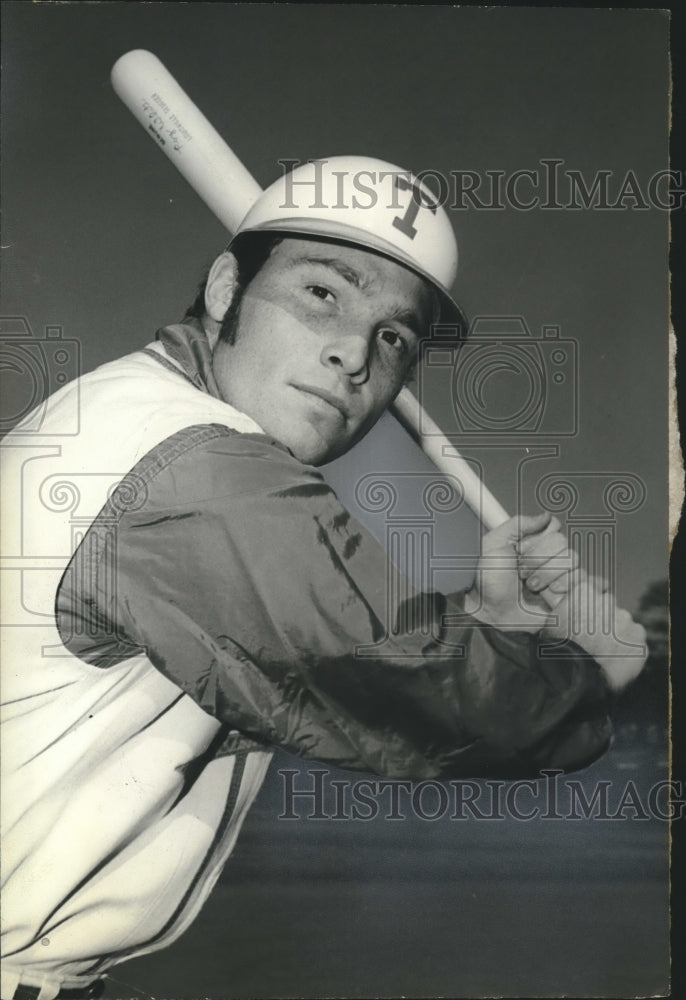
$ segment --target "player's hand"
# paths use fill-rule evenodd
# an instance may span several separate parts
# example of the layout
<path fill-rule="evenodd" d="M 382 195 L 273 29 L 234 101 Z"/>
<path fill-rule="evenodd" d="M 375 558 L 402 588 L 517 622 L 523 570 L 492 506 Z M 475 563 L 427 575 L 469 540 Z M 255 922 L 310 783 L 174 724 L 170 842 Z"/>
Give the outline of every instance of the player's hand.
<path fill-rule="evenodd" d="M 645 631 L 627 611 L 618 607 L 605 579 L 590 576 L 578 567 L 578 557 L 568 546 L 557 519 L 542 515 L 514 517 L 484 536 L 482 550 L 474 585 L 466 595 L 465 610 L 481 620 L 501 629 L 513 628 L 530 632 L 545 629 L 545 640 L 573 640 L 597 661 L 611 688 L 617 692 L 636 678 L 644 666 L 647 655 Z"/>
<path fill-rule="evenodd" d="M 579 571 L 574 574 L 574 582 L 571 588 L 557 604 L 554 610 L 556 622 L 546 627 L 545 638 L 573 640 L 595 659 L 612 689 L 617 693 L 638 676 L 645 664 L 647 657 L 646 633 L 643 626 L 634 621 L 629 612 L 617 606 L 613 595 L 609 592 L 606 581 L 589 576 L 583 572 Z"/>
<path fill-rule="evenodd" d="M 484 536 L 474 585 L 466 597 L 465 610 L 481 620 L 505 630 L 512 628 L 532 632 L 538 631 L 551 621 L 550 610 L 574 585 L 578 572 L 578 556 L 568 546 L 558 520 L 546 512 L 539 515 L 514 517 Z"/>

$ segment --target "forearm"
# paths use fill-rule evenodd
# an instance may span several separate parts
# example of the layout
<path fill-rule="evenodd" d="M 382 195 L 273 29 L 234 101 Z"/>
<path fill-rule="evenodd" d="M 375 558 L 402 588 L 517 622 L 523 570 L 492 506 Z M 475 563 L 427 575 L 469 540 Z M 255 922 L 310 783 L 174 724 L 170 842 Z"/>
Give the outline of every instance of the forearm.
<path fill-rule="evenodd" d="M 188 654 L 188 621 L 163 610 L 138 627 L 153 663 L 210 714 L 258 742 L 283 748 L 304 758 L 397 778 L 503 777 L 534 776 L 545 766 L 570 770 L 585 766 L 607 749 L 610 733 L 606 713 L 608 690 L 596 665 L 579 651 L 565 650 L 565 655 L 549 661 L 541 657 L 534 637 L 466 624 L 444 630 L 430 644 L 406 634 L 369 644 L 363 655 L 356 653 L 352 637 L 338 638 L 336 651 L 313 634 L 302 657 L 289 653 L 287 642 L 245 650 L 246 638 L 240 643 L 226 635 L 212 638 L 205 629 L 197 627 L 192 657 Z"/>

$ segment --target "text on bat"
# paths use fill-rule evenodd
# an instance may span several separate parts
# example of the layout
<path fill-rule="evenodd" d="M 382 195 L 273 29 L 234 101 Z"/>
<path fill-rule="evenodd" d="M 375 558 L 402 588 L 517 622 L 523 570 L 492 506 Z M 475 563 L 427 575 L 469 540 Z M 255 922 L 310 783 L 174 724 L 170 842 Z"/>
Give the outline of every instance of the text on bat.
<path fill-rule="evenodd" d="M 149 123 L 148 127 L 161 144 L 165 145 L 169 142 L 174 151 L 178 152 L 182 149 L 186 142 L 191 140 L 192 136 L 182 125 L 176 115 L 170 113 L 167 105 L 162 102 L 158 95 L 153 94 L 150 101 L 145 98 L 141 103 L 141 108 Z M 160 109 L 171 117 L 166 122 L 160 113 Z M 158 107 L 153 106 L 152 100 L 156 100 Z"/>

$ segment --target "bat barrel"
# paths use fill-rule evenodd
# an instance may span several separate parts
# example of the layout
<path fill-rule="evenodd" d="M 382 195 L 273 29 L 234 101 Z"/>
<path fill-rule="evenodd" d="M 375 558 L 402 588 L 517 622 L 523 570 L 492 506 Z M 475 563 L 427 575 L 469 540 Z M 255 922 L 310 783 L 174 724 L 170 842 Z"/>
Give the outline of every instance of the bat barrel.
<path fill-rule="evenodd" d="M 111 72 L 111 81 L 116 93 L 219 220 L 233 233 L 261 193 L 260 186 L 206 118 L 160 61 L 153 53 L 141 49 L 128 52 L 118 59 Z"/>

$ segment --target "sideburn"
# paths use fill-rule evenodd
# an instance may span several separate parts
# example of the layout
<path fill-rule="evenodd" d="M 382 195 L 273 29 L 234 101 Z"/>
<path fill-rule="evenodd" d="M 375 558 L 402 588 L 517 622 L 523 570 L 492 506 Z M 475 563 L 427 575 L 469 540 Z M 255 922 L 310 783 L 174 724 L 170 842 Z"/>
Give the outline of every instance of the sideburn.
<path fill-rule="evenodd" d="M 231 303 L 228 308 L 221 323 L 218 339 L 218 343 L 225 343 L 232 346 L 235 343 L 238 331 L 238 326 L 242 301 L 244 293 L 244 289 L 239 283 L 235 290 Z"/>

